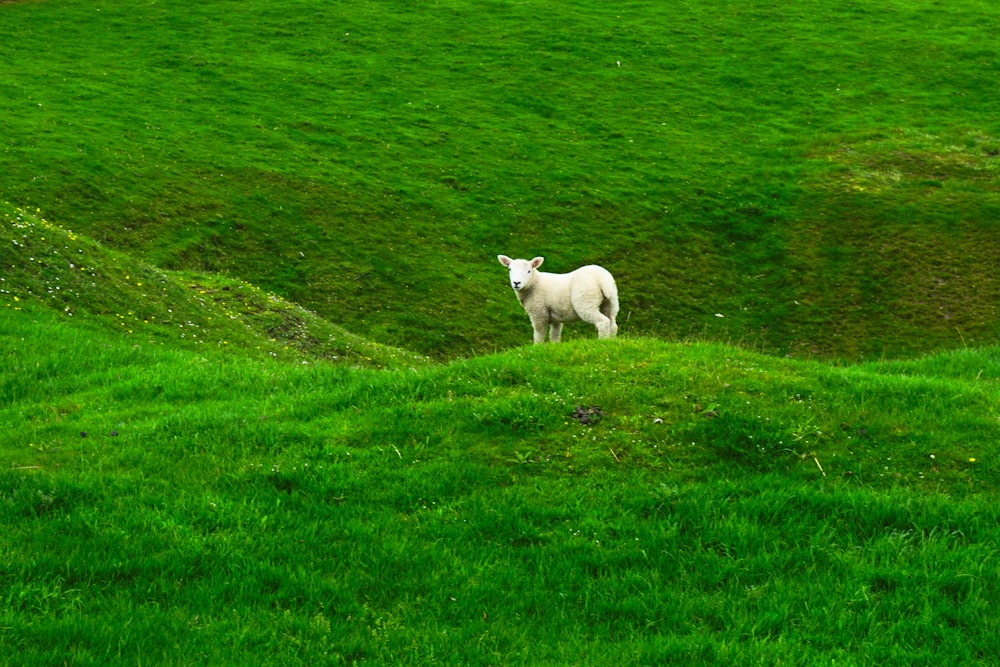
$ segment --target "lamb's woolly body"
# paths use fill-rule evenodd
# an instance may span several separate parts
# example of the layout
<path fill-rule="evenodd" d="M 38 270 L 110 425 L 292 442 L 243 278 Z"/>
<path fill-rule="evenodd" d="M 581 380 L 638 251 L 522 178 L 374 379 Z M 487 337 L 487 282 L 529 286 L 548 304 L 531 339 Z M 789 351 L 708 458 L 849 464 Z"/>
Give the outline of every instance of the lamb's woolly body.
<path fill-rule="evenodd" d="M 563 323 L 581 320 L 591 323 L 597 328 L 599 338 L 614 337 L 617 332 L 616 317 L 619 309 L 618 292 L 613 276 L 605 269 L 596 265 L 588 265 L 566 274 L 547 273 L 535 270 L 544 261 L 541 256 L 530 260 L 512 259 L 504 255 L 498 255 L 499 262 L 509 268 L 511 285 L 530 319 L 534 330 L 534 340 L 536 344 L 544 341 L 548 327 L 550 342 L 559 342 Z"/>

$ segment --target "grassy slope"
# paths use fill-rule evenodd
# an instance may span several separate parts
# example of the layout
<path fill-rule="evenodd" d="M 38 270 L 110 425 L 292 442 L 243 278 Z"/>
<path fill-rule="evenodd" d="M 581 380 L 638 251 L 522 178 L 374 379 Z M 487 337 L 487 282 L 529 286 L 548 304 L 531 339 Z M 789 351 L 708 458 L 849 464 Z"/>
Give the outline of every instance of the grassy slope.
<path fill-rule="evenodd" d="M 699 664 L 985 664 L 995 647 L 998 568 L 997 460 L 1000 351 L 959 351 L 912 362 L 843 367 L 784 360 L 727 347 L 636 339 L 529 348 L 423 369 L 373 371 L 325 364 L 307 366 L 239 355 L 210 346 L 188 351 L 121 335 L 33 304 L 0 311 L 0 398 L 3 588 L 0 653 L 22 664 L 137 662 L 164 664 L 352 664 L 660 664 L 678 659 Z M 603 419 L 585 426 L 572 416 L 576 406 L 600 406 Z"/>
<path fill-rule="evenodd" d="M 118 4 L 54 2 L 0 5 L 0 51 L 18 75 L 0 79 L 5 126 L 0 196 L 22 204 L 0 208 L 0 662 L 212 664 L 666 664 L 987 664 L 995 652 L 997 580 L 1000 352 L 990 345 L 913 360 L 841 366 L 783 359 L 722 345 L 669 343 L 633 334 L 703 334 L 769 348 L 858 356 L 996 339 L 996 134 L 986 106 L 995 74 L 995 8 L 974 3 L 801 4 L 783 10 L 738 3 L 650 8 L 642 4 L 576 5 L 440 3 L 418 13 L 390 1 L 341 9 L 309 2 Z M 492 263 L 495 251 L 547 252 L 555 265 L 606 258 L 629 289 L 630 335 L 614 342 L 526 348 L 439 365 L 347 332 L 339 324 L 445 357 L 524 342 L 528 327 Z M 573 417 L 575 407 L 601 406 L 603 419 L 587 426 Z M 456 297 L 447 304 L 425 299 L 443 283 Z M 309 311 L 254 285 L 301 300 Z"/>
<path fill-rule="evenodd" d="M 518 344 L 528 335 L 523 315 L 504 287 L 494 254 L 548 255 L 552 271 L 595 260 L 606 264 L 620 277 L 629 331 L 672 338 L 693 334 L 781 351 L 858 358 L 998 341 L 998 216 L 997 6 L 981 2 L 802 2 L 776 7 L 745 0 L 724 3 L 444 2 L 416 9 L 408 3 L 208 2 L 110 3 L 83 0 L 4 5 L 0 26 L 0 53 L 13 74 L 0 82 L 0 113 L 4 118 L 0 195 L 163 268 L 228 273 L 290 298 L 358 334 L 448 358 Z"/>
<path fill-rule="evenodd" d="M 84 319 L 142 341 L 182 347 L 225 347 L 234 353 L 302 361 L 325 360 L 376 367 L 427 364 L 425 357 L 370 342 L 322 319 L 315 314 L 246 282 L 220 276 L 159 270 L 128 255 L 107 248 L 82 235 L 41 218 L 37 212 L 0 203 L 0 307 L 16 312 L 30 305 L 48 307 L 66 317 Z"/>

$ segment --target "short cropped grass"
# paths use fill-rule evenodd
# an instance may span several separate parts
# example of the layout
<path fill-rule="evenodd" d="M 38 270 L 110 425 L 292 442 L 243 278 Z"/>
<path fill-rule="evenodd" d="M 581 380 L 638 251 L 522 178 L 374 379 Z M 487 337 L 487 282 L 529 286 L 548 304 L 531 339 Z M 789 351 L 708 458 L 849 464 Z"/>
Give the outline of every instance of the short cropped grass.
<path fill-rule="evenodd" d="M 586 262 L 604 263 L 619 277 L 627 331 L 640 335 L 705 338 L 801 356 L 871 359 L 999 342 L 999 130 L 996 108 L 1000 6 L 978 0 L 838 0 L 648 3 L 449 0 L 426 6 L 394 0 L 350 4 L 300 0 L 127 3 L 87 0 L 4 3 L 0 10 L 1 116 L 0 197 L 161 269 L 227 274 L 289 299 L 358 335 L 446 360 L 504 349 L 525 341 L 525 318 L 506 289 L 494 255 L 547 256 L 549 270 L 566 271 Z"/>

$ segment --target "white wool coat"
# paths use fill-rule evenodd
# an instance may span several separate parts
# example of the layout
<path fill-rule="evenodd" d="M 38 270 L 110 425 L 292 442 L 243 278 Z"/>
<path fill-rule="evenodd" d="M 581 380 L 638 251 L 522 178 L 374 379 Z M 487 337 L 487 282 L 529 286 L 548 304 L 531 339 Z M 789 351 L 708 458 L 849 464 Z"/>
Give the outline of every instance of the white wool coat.
<path fill-rule="evenodd" d="M 619 310 L 619 300 L 617 286 L 610 272 L 598 265 L 587 265 L 565 274 L 542 272 L 537 270 L 544 260 L 541 256 L 531 260 L 513 259 L 499 254 L 498 261 L 509 269 L 511 286 L 532 323 L 535 343 L 540 343 L 545 340 L 547 328 L 550 342 L 559 342 L 563 323 L 584 320 L 597 328 L 599 338 L 615 337 L 617 331 L 616 317 Z"/>

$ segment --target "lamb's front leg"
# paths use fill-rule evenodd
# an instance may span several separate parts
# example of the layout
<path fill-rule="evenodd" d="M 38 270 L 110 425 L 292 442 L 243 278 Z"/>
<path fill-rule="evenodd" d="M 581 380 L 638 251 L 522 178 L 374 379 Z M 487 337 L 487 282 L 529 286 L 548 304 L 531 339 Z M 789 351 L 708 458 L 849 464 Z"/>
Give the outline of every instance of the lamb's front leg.
<path fill-rule="evenodd" d="M 549 341 L 555 343 L 560 342 L 561 338 L 561 333 L 563 324 L 560 322 L 551 322 L 549 329 Z"/>
<path fill-rule="evenodd" d="M 548 321 L 541 318 L 538 319 L 532 318 L 533 332 L 533 338 L 534 344 L 540 344 L 545 342 L 546 330 L 548 326 Z"/>

